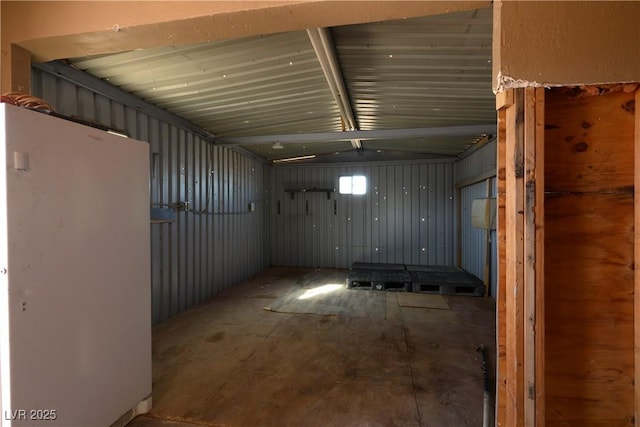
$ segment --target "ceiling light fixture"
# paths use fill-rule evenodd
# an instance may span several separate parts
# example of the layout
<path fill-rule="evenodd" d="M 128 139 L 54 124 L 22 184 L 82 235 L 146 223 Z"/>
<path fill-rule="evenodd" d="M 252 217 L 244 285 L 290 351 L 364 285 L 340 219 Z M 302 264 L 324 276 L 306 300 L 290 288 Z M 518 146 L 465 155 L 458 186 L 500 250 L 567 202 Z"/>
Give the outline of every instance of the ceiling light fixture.
<path fill-rule="evenodd" d="M 271 148 L 273 149 L 280 150 L 278 149 L 282 149 L 285 147 L 279 142 L 275 142 Z"/>

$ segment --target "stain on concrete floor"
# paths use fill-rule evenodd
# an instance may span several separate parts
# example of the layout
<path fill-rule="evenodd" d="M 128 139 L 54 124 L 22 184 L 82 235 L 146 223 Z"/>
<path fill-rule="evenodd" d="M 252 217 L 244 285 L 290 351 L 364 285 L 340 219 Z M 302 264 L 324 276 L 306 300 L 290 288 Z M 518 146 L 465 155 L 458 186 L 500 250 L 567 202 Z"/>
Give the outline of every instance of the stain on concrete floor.
<path fill-rule="evenodd" d="M 272 268 L 219 294 L 208 303 L 185 312 L 153 328 L 153 407 L 151 412 L 132 421 L 129 427 L 249 426 L 434 426 L 438 427 L 481 426 L 483 401 L 481 357 L 476 350 L 481 343 L 489 347 L 490 367 L 495 366 L 495 300 L 476 297 L 444 296 L 450 310 L 419 308 L 419 295 L 412 296 L 417 306 L 403 307 L 398 302 L 398 293 L 327 288 L 327 284 L 345 283 L 347 270 L 284 268 Z M 331 291 L 300 300 L 299 313 L 294 312 L 297 298 L 323 286 Z M 263 309 L 272 306 L 287 307 L 284 313 Z"/>

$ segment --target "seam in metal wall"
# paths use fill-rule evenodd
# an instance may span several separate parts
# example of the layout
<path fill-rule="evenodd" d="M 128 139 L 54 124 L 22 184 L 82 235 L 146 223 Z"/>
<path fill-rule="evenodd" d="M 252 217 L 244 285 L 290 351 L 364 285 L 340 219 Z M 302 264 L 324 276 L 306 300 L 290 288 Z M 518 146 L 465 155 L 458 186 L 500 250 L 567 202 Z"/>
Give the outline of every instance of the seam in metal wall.
<path fill-rule="evenodd" d="M 177 202 L 189 202 L 190 211 L 177 213 L 176 222 L 151 225 L 152 322 L 157 323 L 208 299 L 217 292 L 253 275 L 267 267 L 268 257 L 265 236 L 267 212 L 266 200 L 269 171 L 268 165 L 233 149 L 212 145 L 202 137 L 190 131 L 162 121 L 67 80 L 33 67 L 32 72 L 32 93 L 52 104 L 59 113 L 126 131 L 132 138 L 150 142 L 150 188 L 152 205 L 165 206 Z M 249 203 L 255 203 L 255 212 L 249 211 Z M 113 172 L 117 173 L 117 164 L 113 164 Z M 113 209 L 125 209 L 114 205 Z"/>
<path fill-rule="evenodd" d="M 421 161 L 374 164 L 319 165 L 309 166 L 276 166 L 271 170 L 271 265 L 307 267 L 348 268 L 355 261 L 425 265 L 454 265 L 455 242 L 454 238 L 455 216 L 454 204 L 453 161 Z M 363 195 L 342 195 L 337 192 L 339 177 L 345 175 L 364 175 L 367 179 L 367 193 Z M 310 191 L 295 193 L 292 199 L 287 189 L 336 189 L 335 193 L 314 192 Z"/>

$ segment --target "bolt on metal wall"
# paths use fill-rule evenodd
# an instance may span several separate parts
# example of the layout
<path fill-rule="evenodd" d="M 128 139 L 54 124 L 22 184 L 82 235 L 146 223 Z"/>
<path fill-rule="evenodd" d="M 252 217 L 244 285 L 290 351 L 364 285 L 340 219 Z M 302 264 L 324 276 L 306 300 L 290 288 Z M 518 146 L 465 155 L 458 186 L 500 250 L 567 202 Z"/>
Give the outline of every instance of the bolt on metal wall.
<path fill-rule="evenodd" d="M 430 265 L 454 265 L 455 242 L 454 237 L 455 216 L 454 205 L 453 162 L 448 160 L 374 164 L 287 166 L 273 167 L 271 175 L 271 264 L 288 266 L 348 268 L 355 261 Z M 363 195 L 341 194 L 337 191 L 339 176 L 364 175 L 367 179 L 367 192 Z M 310 191 L 314 189 L 336 189 L 336 192 Z"/>

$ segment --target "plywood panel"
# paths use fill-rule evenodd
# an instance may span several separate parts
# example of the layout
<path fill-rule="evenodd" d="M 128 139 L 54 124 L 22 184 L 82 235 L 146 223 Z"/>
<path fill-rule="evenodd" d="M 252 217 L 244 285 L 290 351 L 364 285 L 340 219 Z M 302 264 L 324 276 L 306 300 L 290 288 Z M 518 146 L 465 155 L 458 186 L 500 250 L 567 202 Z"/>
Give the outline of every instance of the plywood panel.
<path fill-rule="evenodd" d="M 633 184 L 633 153 L 631 149 L 634 135 L 633 93 L 618 92 L 597 97 L 584 95 L 576 98 L 571 91 L 553 90 L 548 93 L 547 103 L 548 107 L 545 121 L 547 146 L 550 154 L 545 161 L 546 191 L 615 191 L 629 189 Z"/>
<path fill-rule="evenodd" d="M 546 98 L 545 167 L 546 188 L 545 209 L 545 313 L 546 417 L 547 425 L 634 426 L 634 298 L 634 222 L 633 169 L 634 145 L 633 94 L 619 92 L 590 97 L 581 92 L 556 89 L 548 92 Z"/>
<path fill-rule="evenodd" d="M 546 402 L 548 421 L 556 421 L 627 420 L 631 426 L 634 413 L 633 388 L 634 365 L 633 348 L 633 195 L 629 193 L 617 194 L 590 194 L 547 197 L 546 204 L 546 294 Z"/>

